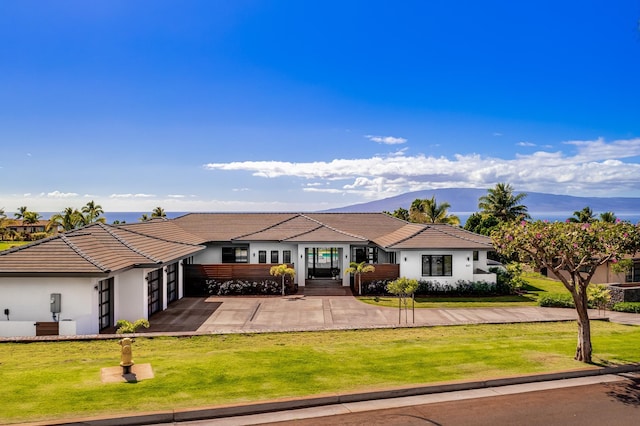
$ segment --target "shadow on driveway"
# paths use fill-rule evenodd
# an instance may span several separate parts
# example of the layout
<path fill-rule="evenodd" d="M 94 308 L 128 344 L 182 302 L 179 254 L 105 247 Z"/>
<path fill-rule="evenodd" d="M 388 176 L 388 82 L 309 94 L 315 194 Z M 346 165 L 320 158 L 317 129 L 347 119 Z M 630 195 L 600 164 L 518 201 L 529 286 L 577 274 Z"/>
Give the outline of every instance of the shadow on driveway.
<path fill-rule="evenodd" d="M 207 301 L 206 298 L 198 297 L 185 297 L 169 305 L 166 310 L 157 313 L 151 316 L 149 320 L 151 326 L 147 329 L 140 329 L 137 331 L 141 333 L 152 332 L 185 332 L 196 331 L 222 304 L 222 302 L 216 301 Z"/>

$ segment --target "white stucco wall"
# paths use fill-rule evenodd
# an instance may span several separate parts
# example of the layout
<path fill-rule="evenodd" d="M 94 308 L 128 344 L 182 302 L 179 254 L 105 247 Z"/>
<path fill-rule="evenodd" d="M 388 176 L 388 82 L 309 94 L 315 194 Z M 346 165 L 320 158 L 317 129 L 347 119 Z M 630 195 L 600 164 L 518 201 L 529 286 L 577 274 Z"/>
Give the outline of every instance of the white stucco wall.
<path fill-rule="evenodd" d="M 115 292 L 114 297 L 116 301 L 115 305 L 114 316 L 115 321 L 122 319 L 130 321 L 134 321 L 141 318 L 148 319 L 147 281 L 145 279 L 147 274 L 152 269 L 132 269 L 119 274 L 115 276 Z"/>
<path fill-rule="evenodd" d="M 193 264 L 217 264 L 222 263 L 222 245 L 216 244 L 207 245 L 206 249 L 198 253 L 193 256 Z"/>
<path fill-rule="evenodd" d="M 61 278 L 21 277 L 0 277 L 0 314 L 4 314 L 4 309 L 10 309 L 9 321 L 52 321 L 53 317 L 50 311 L 50 299 L 52 293 L 61 293 L 61 311 L 56 318 L 60 320 L 73 320 L 76 324 L 76 333 L 81 334 L 94 334 L 98 332 L 97 293 L 94 287 L 97 280 L 93 278 Z M 0 321 L 7 321 L 6 315 L 0 315 Z"/>
<path fill-rule="evenodd" d="M 400 265 L 400 275 L 409 278 L 427 281 L 436 281 L 443 284 L 455 285 L 457 281 L 461 280 L 466 281 L 474 281 L 474 271 L 473 250 L 417 250 L 413 251 L 405 250 L 400 252 L 398 261 Z M 422 255 L 452 255 L 452 276 L 422 276 Z M 484 262 L 486 266 L 486 252 L 484 255 Z M 476 262 L 476 266 L 481 262 Z"/>

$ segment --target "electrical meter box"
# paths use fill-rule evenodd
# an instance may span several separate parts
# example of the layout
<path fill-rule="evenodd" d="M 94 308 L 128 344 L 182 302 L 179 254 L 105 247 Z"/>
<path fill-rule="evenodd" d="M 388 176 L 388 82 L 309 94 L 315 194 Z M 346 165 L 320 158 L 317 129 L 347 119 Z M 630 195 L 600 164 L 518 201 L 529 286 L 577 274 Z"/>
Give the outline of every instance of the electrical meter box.
<path fill-rule="evenodd" d="M 50 309 L 51 313 L 60 313 L 61 311 L 61 294 L 59 293 L 52 293 L 50 299 Z"/>

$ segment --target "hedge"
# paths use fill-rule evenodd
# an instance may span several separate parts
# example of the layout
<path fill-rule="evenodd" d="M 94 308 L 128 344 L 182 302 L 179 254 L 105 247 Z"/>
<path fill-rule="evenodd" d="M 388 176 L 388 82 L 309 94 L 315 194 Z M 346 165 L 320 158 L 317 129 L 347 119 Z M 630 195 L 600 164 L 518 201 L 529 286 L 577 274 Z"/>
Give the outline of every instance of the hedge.
<path fill-rule="evenodd" d="M 635 313 L 640 313 L 640 302 L 620 302 L 613 305 L 612 310 L 614 311 L 620 312 Z"/>
<path fill-rule="evenodd" d="M 545 307 L 571 308 L 574 308 L 575 306 L 572 296 L 568 293 L 550 293 L 541 295 L 538 302 L 540 306 Z"/>

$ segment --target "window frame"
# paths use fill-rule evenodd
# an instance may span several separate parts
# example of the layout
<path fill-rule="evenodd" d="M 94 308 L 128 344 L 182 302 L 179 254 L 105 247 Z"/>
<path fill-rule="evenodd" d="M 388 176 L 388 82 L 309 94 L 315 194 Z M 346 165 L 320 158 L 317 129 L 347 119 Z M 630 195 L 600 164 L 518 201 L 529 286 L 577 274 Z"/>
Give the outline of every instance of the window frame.
<path fill-rule="evenodd" d="M 453 255 L 449 254 L 423 254 L 421 258 L 422 261 L 421 266 L 421 275 L 424 277 L 449 277 L 453 276 Z M 427 266 L 428 270 L 424 267 Z"/>

